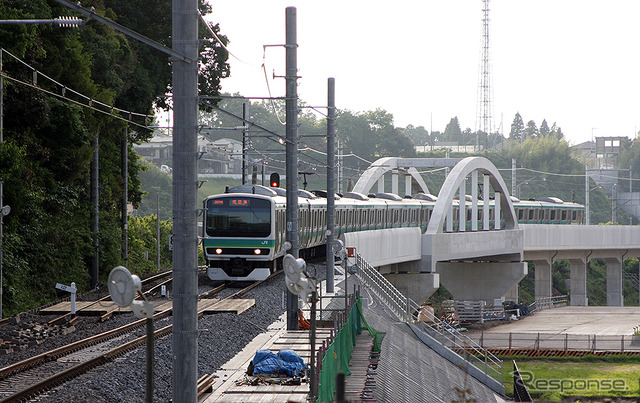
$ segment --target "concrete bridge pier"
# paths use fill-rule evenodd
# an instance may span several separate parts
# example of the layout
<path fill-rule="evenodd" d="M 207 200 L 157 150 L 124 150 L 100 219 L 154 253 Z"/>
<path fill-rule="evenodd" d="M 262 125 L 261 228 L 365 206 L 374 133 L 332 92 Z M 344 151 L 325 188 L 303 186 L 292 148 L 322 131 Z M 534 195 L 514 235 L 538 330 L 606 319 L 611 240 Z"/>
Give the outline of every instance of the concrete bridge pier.
<path fill-rule="evenodd" d="M 578 259 L 574 258 L 569 260 L 570 264 L 570 305 L 575 306 L 588 306 L 587 289 L 587 260 L 583 258 Z"/>
<path fill-rule="evenodd" d="M 607 300 L 607 306 L 623 306 L 623 292 L 622 288 L 623 272 L 623 259 L 619 258 L 606 258 L 607 267 L 606 268 L 606 278 Z"/>
<path fill-rule="evenodd" d="M 544 259 L 540 260 L 534 260 L 535 268 L 535 298 L 543 298 L 552 296 L 552 262 L 548 259 Z"/>
<path fill-rule="evenodd" d="M 421 303 L 428 298 L 438 289 L 440 284 L 438 273 L 414 273 L 400 272 L 398 273 L 394 273 L 382 274 L 389 281 L 406 297 L 410 298 L 417 303 Z"/>
<path fill-rule="evenodd" d="M 440 275 L 440 282 L 452 295 L 455 300 L 485 300 L 488 305 L 492 305 L 495 299 L 502 299 L 528 272 L 527 262 L 436 262 L 437 271 Z"/>

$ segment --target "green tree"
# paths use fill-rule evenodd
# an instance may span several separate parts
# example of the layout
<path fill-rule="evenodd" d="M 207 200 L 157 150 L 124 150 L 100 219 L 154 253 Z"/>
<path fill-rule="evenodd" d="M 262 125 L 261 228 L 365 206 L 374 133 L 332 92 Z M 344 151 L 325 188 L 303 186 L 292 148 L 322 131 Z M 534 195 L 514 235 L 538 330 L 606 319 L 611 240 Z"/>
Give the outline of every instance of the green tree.
<path fill-rule="evenodd" d="M 121 263 L 121 244 L 120 215 L 124 183 L 120 171 L 120 156 L 125 124 L 111 117 L 48 95 L 44 92 L 13 80 L 5 80 L 4 141 L 0 146 L 0 178 L 4 183 L 5 202 L 12 206 L 12 214 L 5 219 L 4 254 L 5 276 L 3 305 L 8 314 L 41 304 L 55 296 L 55 282 L 74 282 L 82 289 L 88 286 L 88 267 L 93 255 L 89 193 L 89 169 L 93 155 L 92 140 L 97 136 L 100 142 L 100 274 L 104 278 L 113 266 Z M 74 97 L 72 89 L 95 100 L 138 113 L 151 113 L 155 102 L 170 89 L 171 69 L 166 56 L 134 41 L 95 20 L 75 29 L 62 29 L 48 25 L 13 25 L 0 27 L 0 44 L 15 57 L 3 54 L 3 75 L 25 82 L 34 82 L 33 72 L 26 64 L 38 70 L 37 85 L 58 95 L 63 89 L 44 78 L 42 73 L 65 86 L 67 96 Z M 85 0 L 82 6 L 95 8 L 96 12 L 133 28 L 155 40 L 170 45 L 170 0 L 153 0 L 142 7 L 136 2 L 117 0 Z M 47 19 L 70 14 L 68 9 L 56 3 L 43 0 L 8 0 L 0 2 L 0 16 L 16 19 Z M 208 42 L 209 50 L 203 47 L 202 72 L 208 82 L 208 91 L 216 91 L 218 80 L 227 75 L 226 52 Z M 136 205 L 143 199 L 139 179 L 140 161 L 134 151 L 129 153 L 129 201 Z M 149 137 L 149 130 L 130 130 L 131 141 L 141 141 Z"/>
<path fill-rule="evenodd" d="M 462 138 L 462 133 L 459 122 L 457 117 L 453 117 L 450 121 L 445 128 L 444 135 L 444 141 L 455 142 L 455 141 L 459 142 Z"/>
<path fill-rule="evenodd" d="M 535 122 L 531 119 L 527 124 L 526 128 L 525 129 L 524 137 L 525 139 L 538 137 L 539 133 L 539 131 L 537 127 Z"/>
<path fill-rule="evenodd" d="M 428 131 L 422 126 L 416 127 L 410 124 L 404 128 L 404 133 L 412 139 L 415 145 L 425 146 L 429 146 L 431 143 L 431 139 Z"/>
<path fill-rule="evenodd" d="M 541 137 L 545 137 L 549 135 L 551 132 L 550 130 L 547 122 L 545 118 L 540 126 L 539 133 Z"/>
<path fill-rule="evenodd" d="M 525 130 L 523 119 L 519 113 L 516 114 L 512 123 L 509 138 L 513 140 L 517 140 L 522 141 L 524 136 Z"/>

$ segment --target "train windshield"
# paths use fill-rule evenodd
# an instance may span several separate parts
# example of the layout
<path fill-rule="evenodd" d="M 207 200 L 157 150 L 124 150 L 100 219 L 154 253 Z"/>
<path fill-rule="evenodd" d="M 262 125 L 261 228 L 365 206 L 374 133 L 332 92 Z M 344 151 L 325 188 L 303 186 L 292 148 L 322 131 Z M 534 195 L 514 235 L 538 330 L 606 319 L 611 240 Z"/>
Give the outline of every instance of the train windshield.
<path fill-rule="evenodd" d="M 266 237 L 270 235 L 271 231 L 271 204 L 269 200 L 244 197 L 230 197 L 217 199 L 208 200 L 206 223 L 206 232 L 208 236 L 219 237 Z"/>

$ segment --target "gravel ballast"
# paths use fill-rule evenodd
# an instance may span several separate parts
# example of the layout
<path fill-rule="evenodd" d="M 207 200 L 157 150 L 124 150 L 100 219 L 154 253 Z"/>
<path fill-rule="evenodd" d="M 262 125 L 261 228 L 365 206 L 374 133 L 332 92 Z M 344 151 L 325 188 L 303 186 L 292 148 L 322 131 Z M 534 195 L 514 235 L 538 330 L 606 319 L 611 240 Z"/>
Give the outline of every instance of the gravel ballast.
<path fill-rule="evenodd" d="M 255 336 L 266 331 L 267 327 L 279 318 L 284 311 L 283 305 L 284 275 L 282 274 L 255 288 L 242 297 L 256 299 L 255 307 L 239 315 L 228 313 L 222 313 L 204 316 L 198 322 L 198 378 L 206 374 L 213 374 L 225 363 L 245 347 Z M 118 358 L 114 362 L 101 366 L 42 395 L 35 401 L 44 402 L 144 402 L 146 389 L 146 351 L 143 345 Z M 65 336 L 51 338 L 34 347 L 0 356 L 0 367 L 2 367 L 79 339 L 117 327 L 135 320 L 132 314 L 119 314 L 102 324 L 94 317 L 80 317 L 75 331 Z M 166 402 L 172 399 L 172 336 L 170 335 L 155 340 L 154 401 Z M 210 287 L 211 281 L 201 275 L 200 284 L 209 284 L 201 288 L 201 292 Z M 156 330 L 171 323 L 172 318 L 155 323 Z M 34 320 L 41 315 L 30 314 L 22 314 L 22 321 L 26 322 L 33 315 Z M 324 278 L 324 266 L 318 266 L 318 277 Z M 141 335 L 145 334 L 145 326 L 136 331 Z M 37 318 L 42 323 L 43 317 Z"/>

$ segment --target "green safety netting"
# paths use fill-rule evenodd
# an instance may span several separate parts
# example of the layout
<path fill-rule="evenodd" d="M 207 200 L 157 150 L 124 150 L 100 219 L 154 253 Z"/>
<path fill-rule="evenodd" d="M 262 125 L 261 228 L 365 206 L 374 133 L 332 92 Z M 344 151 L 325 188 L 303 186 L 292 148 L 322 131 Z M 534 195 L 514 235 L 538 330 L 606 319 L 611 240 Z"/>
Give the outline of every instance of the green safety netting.
<path fill-rule="evenodd" d="M 347 377 L 351 373 L 349 369 L 349 363 L 356 341 L 356 335 L 362 334 L 362 323 L 374 340 L 373 351 L 380 352 L 382 341 L 386 333 L 377 331 L 368 324 L 363 314 L 362 307 L 362 298 L 360 297 L 352 307 L 346 322 L 336 336 L 332 344 L 328 347 L 322 360 L 322 369 L 319 376 L 318 389 L 318 402 L 330 402 L 334 400 L 334 393 L 336 388 L 335 381 L 337 373 L 344 373 Z"/>

